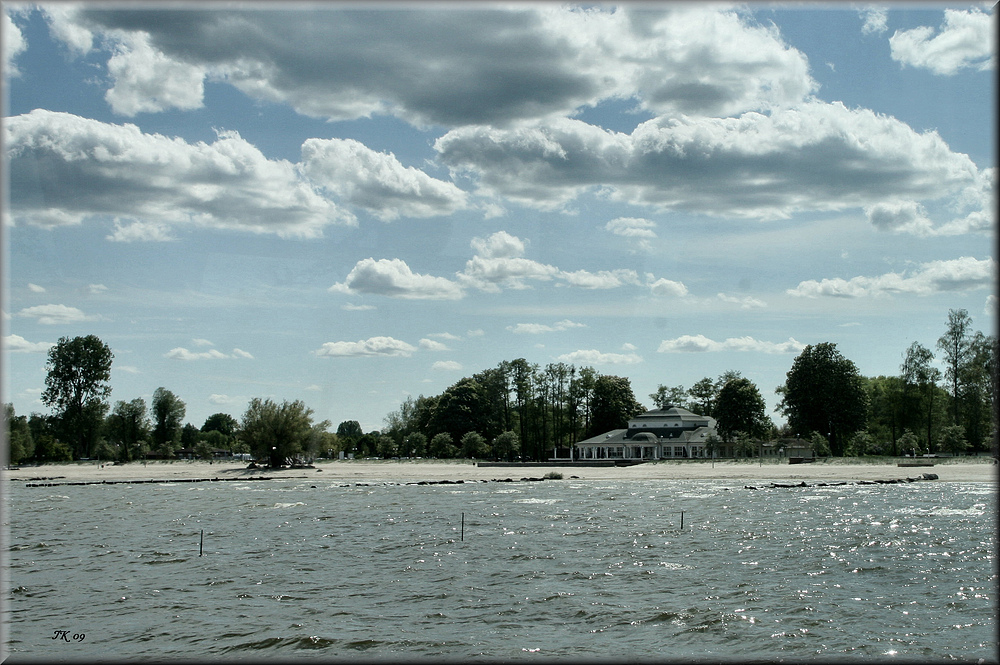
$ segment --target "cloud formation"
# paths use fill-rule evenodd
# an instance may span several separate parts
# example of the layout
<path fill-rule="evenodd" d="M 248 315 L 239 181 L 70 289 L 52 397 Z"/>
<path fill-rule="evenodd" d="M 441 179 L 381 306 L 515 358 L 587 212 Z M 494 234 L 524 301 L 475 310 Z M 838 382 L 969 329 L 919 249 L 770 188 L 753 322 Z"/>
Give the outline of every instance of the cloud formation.
<path fill-rule="evenodd" d="M 460 298 L 464 295 L 461 286 L 445 278 L 414 273 L 402 259 L 380 259 L 368 258 L 358 262 L 342 283 L 335 284 L 328 290 L 338 293 L 383 295 L 396 298 L 415 299 L 451 300 Z"/>
<path fill-rule="evenodd" d="M 507 330 L 515 334 L 539 334 L 569 330 L 569 329 L 586 327 L 586 325 L 574 322 L 567 319 L 558 322 L 552 325 L 533 323 L 520 323 L 507 327 Z"/>
<path fill-rule="evenodd" d="M 23 308 L 17 316 L 36 319 L 39 324 L 48 325 L 58 325 L 95 320 L 100 317 L 93 315 L 87 315 L 80 309 L 60 304 L 47 304 Z"/>
<path fill-rule="evenodd" d="M 55 343 L 47 342 L 30 342 L 24 338 L 16 334 L 13 334 L 3 337 L 3 348 L 7 351 L 13 353 L 46 353 Z"/>
<path fill-rule="evenodd" d="M 411 344 L 386 336 L 378 336 L 355 342 L 344 341 L 324 343 L 314 354 L 321 357 L 362 357 L 385 356 L 410 356 L 416 349 Z"/>
<path fill-rule="evenodd" d="M 214 348 L 199 352 L 191 351 L 183 347 L 177 347 L 164 354 L 164 358 L 186 361 L 223 359 L 253 359 L 253 355 L 238 348 L 234 348 L 232 354 L 226 354 Z M 205 346 L 203 344 L 197 344 L 200 340 L 194 340 L 197 345 Z"/>
<path fill-rule="evenodd" d="M 780 353 L 795 353 L 804 349 L 805 345 L 792 338 L 780 343 L 758 340 L 749 336 L 729 338 L 721 342 L 713 340 L 703 335 L 685 335 L 672 339 L 662 341 L 658 348 L 658 352 L 665 353 L 716 352 L 727 351 L 754 352 L 771 354 Z"/>
<path fill-rule="evenodd" d="M 992 259 L 979 260 L 972 257 L 962 257 L 954 260 L 941 260 L 924 263 L 908 274 L 892 272 L 873 277 L 859 276 L 847 280 L 840 278 L 828 278 L 803 281 L 796 288 L 785 291 L 790 295 L 811 298 L 822 297 L 855 298 L 909 293 L 924 296 L 942 292 L 961 291 L 993 287 L 997 278 L 997 262 Z"/>
<path fill-rule="evenodd" d="M 558 356 L 556 360 L 560 362 L 584 365 L 628 365 L 643 363 L 642 357 L 634 353 L 608 353 L 593 349 L 579 350 Z"/>
<path fill-rule="evenodd" d="M 314 7 L 307 11 L 185 7 L 140 11 L 129 8 L 72 6 L 47 10 L 53 36 L 66 42 L 74 54 L 87 54 L 95 43 L 110 44 L 108 103 L 120 114 L 197 107 L 204 94 L 203 80 L 230 84 L 254 99 L 288 104 L 302 114 L 334 120 L 355 119 L 379 114 L 394 115 L 417 125 L 505 124 L 546 115 L 566 114 L 606 99 L 636 99 L 641 107 L 656 113 L 721 115 L 772 108 L 800 100 L 815 89 L 804 55 L 783 43 L 776 30 L 756 24 L 736 11 L 691 5 L 605 8 L 515 4 L 484 9 L 465 7 L 443 11 L 399 7 L 390 12 L 375 9 Z"/>
<path fill-rule="evenodd" d="M 995 68 L 995 45 L 996 41 L 995 16 L 974 7 L 969 10 L 945 9 L 943 22 L 939 30 L 926 26 L 896 32 L 889 40 L 892 58 L 904 65 L 925 68 L 938 75 L 952 75 L 965 68 L 986 70 Z"/>

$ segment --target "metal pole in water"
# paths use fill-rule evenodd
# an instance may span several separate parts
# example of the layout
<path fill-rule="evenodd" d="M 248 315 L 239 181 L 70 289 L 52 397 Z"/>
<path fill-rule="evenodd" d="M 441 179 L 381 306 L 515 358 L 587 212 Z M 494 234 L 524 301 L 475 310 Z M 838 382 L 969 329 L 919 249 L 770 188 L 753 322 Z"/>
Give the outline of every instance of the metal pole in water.
<path fill-rule="evenodd" d="M 203 548 L 204 532 L 205 531 L 201 530 L 199 556 L 203 556 Z"/>

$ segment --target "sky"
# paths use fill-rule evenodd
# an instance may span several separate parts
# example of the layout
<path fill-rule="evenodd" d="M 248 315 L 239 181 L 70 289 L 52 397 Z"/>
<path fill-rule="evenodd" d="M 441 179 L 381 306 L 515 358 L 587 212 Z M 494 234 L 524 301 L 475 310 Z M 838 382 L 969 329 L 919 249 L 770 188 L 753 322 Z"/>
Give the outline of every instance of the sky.
<path fill-rule="evenodd" d="M 996 23 L 992 4 L 743 4 L 369 3 L 25 4 L 3 3 L 4 149 L 3 397 L 20 414 L 51 412 L 42 402 L 47 351 L 59 338 L 95 334 L 113 349 L 110 403 L 150 397 L 162 385 L 187 403 L 186 421 L 200 427 L 213 412 L 241 417 L 252 397 L 304 401 L 317 420 L 356 421 L 371 432 L 408 397 L 439 394 L 462 378 L 519 357 L 541 366 L 561 362 L 629 378 L 637 399 L 650 409 L 658 385 L 685 387 L 733 369 L 754 382 L 779 425 L 776 391 L 804 346 L 829 341 L 866 376 L 898 375 L 904 352 L 915 341 L 935 351 L 951 309 L 967 309 L 977 330 L 996 330 Z"/>

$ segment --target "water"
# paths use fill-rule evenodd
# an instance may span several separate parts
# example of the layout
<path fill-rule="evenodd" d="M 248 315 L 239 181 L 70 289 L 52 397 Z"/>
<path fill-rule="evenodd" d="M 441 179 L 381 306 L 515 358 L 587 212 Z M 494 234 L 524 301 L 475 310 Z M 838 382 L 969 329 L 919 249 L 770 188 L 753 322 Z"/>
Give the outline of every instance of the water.
<path fill-rule="evenodd" d="M 390 660 L 664 660 L 837 659 L 997 661 L 996 493 L 994 484 L 925 481 L 902 485 L 857 485 L 749 490 L 723 481 L 559 481 L 438 485 L 354 484 L 290 481 L 30 487 L 7 485 L 8 577 L 5 593 L 11 660 L 251 659 Z"/>

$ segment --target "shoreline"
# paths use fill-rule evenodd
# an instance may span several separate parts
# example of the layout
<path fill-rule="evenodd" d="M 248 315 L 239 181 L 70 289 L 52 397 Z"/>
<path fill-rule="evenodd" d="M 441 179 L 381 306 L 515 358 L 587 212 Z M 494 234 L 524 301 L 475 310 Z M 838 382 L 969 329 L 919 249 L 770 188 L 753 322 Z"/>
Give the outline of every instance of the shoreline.
<path fill-rule="evenodd" d="M 92 462 L 58 463 L 1 470 L 0 477 L 10 483 L 67 484 L 73 483 L 116 484 L 132 482 L 180 481 L 187 482 L 219 480 L 298 479 L 368 482 L 401 482 L 480 481 L 542 477 L 550 472 L 561 474 L 564 479 L 595 480 L 643 480 L 796 481 L 847 482 L 889 480 L 919 477 L 924 473 L 936 473 L 938 482 L 998 482 L 998 468 L 989 457 L 973 461 L 936 460 L 934 466 L 898 467 L 896 457 L 883 462 L 861 461 L 848 458 L 801 464 L 749 461 L 660 461 L 622 467 L 608 466 L 574 466 L 562 464 L 519 466 L 477 466 L 473 461 L 419 460 L 325 460 L 314 463 L 313 468 L 249 469 L 245 462 L 210 462 L 192 460 L 137 462 L 121 465 Z"/>

